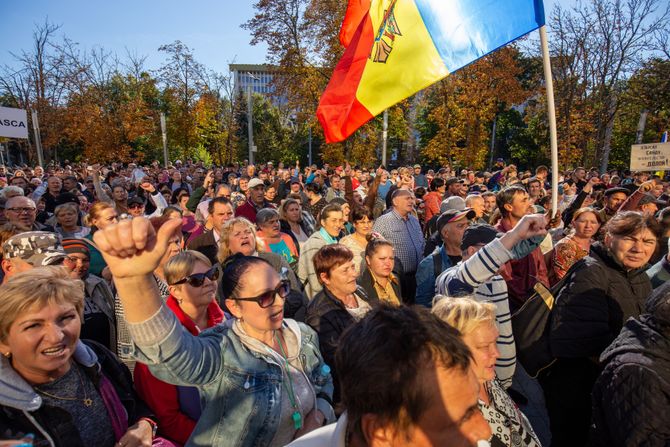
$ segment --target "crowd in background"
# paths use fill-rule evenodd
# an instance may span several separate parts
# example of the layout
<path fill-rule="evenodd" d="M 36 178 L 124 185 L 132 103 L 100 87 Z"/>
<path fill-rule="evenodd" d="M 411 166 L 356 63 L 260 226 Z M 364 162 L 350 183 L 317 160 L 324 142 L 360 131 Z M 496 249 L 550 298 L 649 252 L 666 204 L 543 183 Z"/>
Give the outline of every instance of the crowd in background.
<path fill-rule="evenodd" d="M 159 165 L 67 163 L 45 167 L 0 167 L 0 243 L 2 247 L 0 308 L 0 437 L 10 445 L 61 446 L 291 446 L 474 445 L 485 440 L 492 446 L 664 446 L 670 440 L 670 304 L 668 242 L 670 231 L 670 182 L 661 173 L 591 170 L 580 167 L 559 173 L 557 210 L 552 209 L 550 173 L 546 165 L 523 171 L 499 158 L 490 171 L 412 166 L 366 168 L 352 165 L 240 164 L 216 167 L 177 160 L 167 169 Z"/>

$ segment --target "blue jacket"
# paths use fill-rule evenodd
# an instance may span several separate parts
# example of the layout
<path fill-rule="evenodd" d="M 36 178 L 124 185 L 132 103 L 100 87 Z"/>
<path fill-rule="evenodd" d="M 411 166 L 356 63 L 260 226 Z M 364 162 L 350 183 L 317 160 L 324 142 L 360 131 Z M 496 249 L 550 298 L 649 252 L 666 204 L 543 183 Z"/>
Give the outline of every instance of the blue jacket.
<path fill-rule="evenodd" d="M 415 303 L 427 307 L 431 307 L 435 291 L 436 280 L 440 273 L 446 270 L 452 266 L 451 261 L 444 248 L 444 245 L 438 247 L 429 255 L 420 262 L 416 274 L 417 289 Z M 433 257 L 435 255 L 441 256 L 442 270 L 436 274 Z"/>
<path fill-rule="evenodd" d="M 269 445 L 278 429 L 282 396 L 284 389 L 282 368 L 271 355 L 263 355 L 247 348 L 241 339 L 233 330 L 231 320 L 204 331 L 197 337 L 190 334 L 167 307 L 163 306 L 154 316 L 144 322 L 130 325 L 131 333 L 136 344 L 135 356 L 140 361 L 148 365 L 152 373 L 161 380 L 178 385 L 195 386 L 199 388 L 203 405 L 202 414 L 186 447 L 225 445 L 244 447 Z M 303 370 L 315 390 L 317 406 L 327 417 L 334 416 L 329 402 L 332 398 L 333 386 L 332 377 L 321 356 L 316 333 L 306 325 L 285 318 L 283 328 L 292 331 L 298 339 Z"/>

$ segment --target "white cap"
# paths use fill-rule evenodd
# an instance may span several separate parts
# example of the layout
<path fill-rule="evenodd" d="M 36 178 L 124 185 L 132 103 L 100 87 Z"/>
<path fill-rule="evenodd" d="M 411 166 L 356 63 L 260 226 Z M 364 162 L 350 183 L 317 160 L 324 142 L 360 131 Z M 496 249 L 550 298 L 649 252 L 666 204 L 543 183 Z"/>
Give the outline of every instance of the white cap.
<path fill-rule="evenodd" d="M 258 186 L 265 186 L 264 182 L 258 178 L 255 177 L 249 181 L 248 186 L 249 189 L 252 189 Z"/>

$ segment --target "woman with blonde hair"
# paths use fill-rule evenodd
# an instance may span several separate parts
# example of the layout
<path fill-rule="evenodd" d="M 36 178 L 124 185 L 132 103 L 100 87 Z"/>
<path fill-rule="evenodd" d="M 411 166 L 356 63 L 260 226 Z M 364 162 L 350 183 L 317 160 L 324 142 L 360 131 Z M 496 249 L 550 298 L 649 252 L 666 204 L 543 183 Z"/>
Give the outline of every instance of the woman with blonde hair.
<path fill-rule="evenodd" d="M 212 266 L 207 257 L 198 251 L 184 251 L 171 258 L 164 266 L 163 270 L 170 292 L 166 305 L 177 317 L 182 326 L 191 334 L 197 336 L 201 331 L 221 323 L 225 317 L 215 298 L 219 269 Z M 134 381 L 138 393 L 155 413 L 161 434 L 167 438 L 182 445 L 186 443 L 194 428 L 200 415 L 200 396 L 197 388 L 174 385 L 164 382 L 154 376 L 145 364 L 137 362 L 134 372 Z"/>
<path fill-rule="evenodd" d="M 494 304 L 479 302 L 470 297 L 462 297 L 458 298 L 435 296 L 436 303 L 432 309 L 432 313 L 459 331 L 472 354 L 473 361 L 472 365 L 480 384 L 479 395 L 479 408 L 492 430 L 491 446 L 526 446 L 535 447 L 541 445 L 530 424 L 500 383 L 496 377 L 495 367 L 499 352 L 497 347 L 498 331 L 495 317 L 496 309 Z"/>
<path fill-rule="evenodd" d="M 90 260 L 89 273 L 99 276 L 104 277 L 103 272 L 106 266 L 106 264 L 99 250 L 93 241 L 93 236 L 96 231 L 103 229 L 112 224 L 118 223 L 118 214 L 115 208 L 111 203 L 100 201 L 92 205 L 84 219 L 84 224 L 92 229 L 90 233 L 83 238 L 89 245 L 90 255 Z M 104 279 L 110 279 L 108 276 Z"/>
<path fill-rule="evenodd" d="M 84 303 L 84 290 L 82 281 L 71 279 L 64 267 L 43 267 L 16 274 L 0 288 L 0 362 L 0 432 L 4 438 L 19 439 L 29 432 L 34 434 L 33 445 L 40 446 L 50 445 L 75 447 L 124 445 L 128 446 L 151 445 L 156 423 L 150 419 L 151 412 L 135 393 L 128 371 L 105 346 L 89 340 L 82 342 L 80 336 Z"/>
<path fill-rule="evenodd" d="M 300 284 L 296 275 L 291 267 L 282 256 L 265 250 L 264 245 L 257 235 L 255 226 L 250 221 L 243 217 L 236 217 L 227 222 L 222 228 L 219 244 L 218 260 L 223 267 L 227 259 L 234 255 L 252 256 L 261 258 L 268 262 L 274 268 L 277 273 L 289 282 L 291 291 L 290 295 L 285 299 L 285 317 L 303 321 L 306 310 L 307 301 L 301 290 Z"/>
<path fill-rule="evenodd" d="M 89 227 L 77 225 L 79 214 L 79 208 L 73 203 L 68 202 L 55 206 L 54 215 L 56 219 L 55 232 L 59 234 L 63 238 L 85 238 L 91 231 Z"/>

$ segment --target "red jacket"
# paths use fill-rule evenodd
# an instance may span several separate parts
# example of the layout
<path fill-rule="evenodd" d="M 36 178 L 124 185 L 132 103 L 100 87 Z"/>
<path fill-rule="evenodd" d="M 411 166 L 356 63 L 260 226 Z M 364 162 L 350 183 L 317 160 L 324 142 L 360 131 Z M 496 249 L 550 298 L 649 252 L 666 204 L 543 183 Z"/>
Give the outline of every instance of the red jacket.
<path fill-rule="evenodd" d="M 256 222 L 257 209 L 266 208 L 275 208 L 275 206 L 268 202 L 264 202 L 263 207 L 257 208 L 249 199 L 246 202 L 238 207 L 235 212 L 235 217 L 243 217 L 250 221 L 251 223 L 255 224 Z"/>
<path fill-rule="evenodd" d="M 539 281 L 549 288 L 548 270 L 540 247 L 538 247 L 524 258 L 507 262 L 502 268 L 501 273 L 507 284 L 511 311 L 513 312 L 521 307 L 534 291 L 533 287 Z M 496 226 L 497 231 L 504 233 L 510 231 L 514 226 L 504 217 Z"/>
<path fill-rule="evenodd" d="M 138 362 L 134 371 L 135 388 L 139 395 L 154 412 L 156 416 L 160 434 L 166 438 L 184 445 L 192 433 L 197 421 L 184 413 L 180 405 L 179 388 L 185 388 L 166 383 L 153 376 L 146 365 Z M 191 318 L 183 312 L 175 298 L 170 295 L 167 300 L 166 304 L 175 314 L 181 323 L 191 334 L 196 335 L 200 332 Z M 208 307 L 207 312 L 208 321 L 207 328 L 212 327 L 224 320 L 224 313 L 214 299 Z"/>

